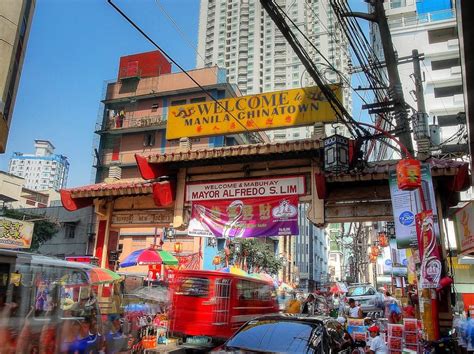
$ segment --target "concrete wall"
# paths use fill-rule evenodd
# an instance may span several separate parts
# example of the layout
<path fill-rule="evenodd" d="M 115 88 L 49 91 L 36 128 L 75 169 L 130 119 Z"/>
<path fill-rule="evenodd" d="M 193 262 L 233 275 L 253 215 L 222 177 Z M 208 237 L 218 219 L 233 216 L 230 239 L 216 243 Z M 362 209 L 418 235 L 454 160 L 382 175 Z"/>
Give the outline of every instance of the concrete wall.
<path fill-rule="evenodd" d="M 41 218 L 43 217 L 59 224 L 59 229 L 58 233 L 54 235 L 52 239 L 43 244 L 39 249 L 39 253 L 46 255 L 55 256 L 61 258 L 68 256 L 77 256 L 91 254 L 92 250 L 88 250 L 89 234 L 95 230 L 91 224 L 94 214 L 93 207 L 84 208 L 73 212 L 68 211 L 59 205 L 58 207 L 18 209 L 29 214 L 37 215 Z M 71 229 L 75 230 L 72 233 Z"/>

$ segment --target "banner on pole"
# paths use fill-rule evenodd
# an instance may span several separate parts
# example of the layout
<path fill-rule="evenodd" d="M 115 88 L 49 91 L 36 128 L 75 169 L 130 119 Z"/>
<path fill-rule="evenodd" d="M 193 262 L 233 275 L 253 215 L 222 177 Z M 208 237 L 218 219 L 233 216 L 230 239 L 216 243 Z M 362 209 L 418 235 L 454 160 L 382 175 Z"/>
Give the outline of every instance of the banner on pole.
<path fill-rule="evenodd" d="M 439 285 L 442 264 L 441 263 L 439 249 L 436 236 L 434 230 L 434 218 L 431 210 L 427 210 L 419 213 L 416 216 L 416 229 L 418 238 L 419 252 L 421 260 L 420 277 L 420 288 L 437 288 Z"/>
<path fill-rule="evenodd" d="M 267 197 L 248 199 L 222 200 L 212 201 L 199 201 L 193 202 L 191 217 L 188 228 L 188 234 L 191 236 L 228 238 L 239 237 L 289 236 L 298 234 L 298 195 L 278 197 Z"/>
<path fill-rule="evenodd" d="M 422 210 L 421 200 L 420 199 L 419 190 L 407 191 L 398 189 L 396 171 L 392 170 L 389 174 L 389 184 L 396 235 L 397 245 L 398 249 L 418 248 L 417 241 L 417 235 L 415 221 L 415 215 Z M 436 201 L 429 164 L 421 164 L 422 185 L 427 209 L 433 210 L 434 230 L 437 239 L 439 239 L 440 235 L 437 213 Z"/>

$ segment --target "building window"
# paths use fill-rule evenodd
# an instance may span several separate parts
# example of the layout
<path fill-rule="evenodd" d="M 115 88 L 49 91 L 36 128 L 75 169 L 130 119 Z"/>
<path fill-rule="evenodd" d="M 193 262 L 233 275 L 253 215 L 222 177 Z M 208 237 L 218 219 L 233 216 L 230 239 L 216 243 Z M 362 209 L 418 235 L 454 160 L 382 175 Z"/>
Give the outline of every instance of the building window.
<path fill-rule="evenodd" d="M 434 94 L 435 98 L 449 97 L 452 96 L 456 95 L 463 94 L 463 89 L 462 85 L 458 85 L 454 86 L 450 86 L 444 87 L 434 88 Z"/>
<path fill-rule="evenodd" d="M 66 223 L 64 224 L 65 232 L 65 238 L 70 238 L 70 239 L 75 237 L 75 233 L 76 225 L 73 223 Z"/>
<path fill-rule="evenodd" d="M 461 65 L 460 58 L 453 58 L 449 59 L 435 61 L 432 61 L 431 64 L 432 70 L 441 70 L 459 66 Z"/>
<path fill-rule="evenodd" d="M 175 106 L 182 105 L 186 104 L 186 99 L 181 99 L 183 100 L 179 100 L 171 101 L 171 106 Z"/>
<path fill-rule="evenodd" d="M 153 103 L 155 104 L 152 104 L 151 108 L 151 112 L 156 112 L 159 106 L 157 103 Z"/>
<path fill-rule="evenodd" d="M 195 97 L 197 98 L 192 98 L 190 99 L 190 103 L 195 103 L 204 102 L 206 101 L 206 97 Z"/>
<path fill-rule="evenodd" d="M 145 147 L 149 147 L 154 146 L 155 142 L 155 136 L 154 132 L 152 133 L 145 133 L 144 137 L 143 146 Z"/>
<path fill-rule="evenodd" d="M 428 40 L 430 44 L 438 43 L 443 42 L 447 42 L 448 40 L 457 39 L 457 32 L 456 27 L 451 27 L 447 28 L 428 31 Z"/>

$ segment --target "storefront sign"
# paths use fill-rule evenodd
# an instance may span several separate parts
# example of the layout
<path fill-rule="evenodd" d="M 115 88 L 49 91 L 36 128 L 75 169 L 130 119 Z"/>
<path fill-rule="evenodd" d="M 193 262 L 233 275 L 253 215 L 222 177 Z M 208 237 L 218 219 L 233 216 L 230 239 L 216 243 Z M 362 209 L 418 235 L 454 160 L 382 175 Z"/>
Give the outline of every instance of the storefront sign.
<path fill-rule="evenodd" d="M 187 184 L 186 189 L 186 201 L 220 200 L 229 199 L 238 199 L 298 195 L 305 194 L 305 180 L 304 176 L 294 176 L 292 177 L 286 177 L 259 179 L 235 180 L 222 182 L 204 183 L 195 183 Z"/>
<path fill-rule="evenodd" d="M 207 136 L 231 134 L 244 132 L 307 125 L 311 125 L 317 122 L 336 122 L 336 114 L 318 87 L 308 87 L 239 97 L 219 100 L 219 104 L 213 101 L 209 101 L 192 104 L 173 106 L 169 107 L 166 132 L 166 139 L 170 140 L 185 137 Z M 342 91 L 340 86 L 332 85 L 328 87 L 342 100 Z"/>
<path fill-rule="evenodd" d="M 418 239 L 419 252 L 421 260 L 420 277 L 420 288 L 438 288 L 441 272 L 441 263 L 438 243 L 434 231 L 434 218 L 431 209 L 417 214 L 416 217 L 416 228 Z"/>
<path fill-rule="evenodd" d="M 392 170 L 389 174 L 389 184 L 391 196 L 393 215 L 394 219 L 397 244 L 398 249 L 417 248 L 417 237 L 416 230 L 415 215 L 422 210 L 421 199 L 420 200 L 419 190 L 409 191 L 399 190 L 397 183 L 396 171 Z M 424 193 L 424 197 L 427 209 L 432 210 L 434 215 L 434 228 L 435 234 L 438 239 L 440 234 L 437 213 L 435 196 L 432 181 L 431 173 L 429 164 L 422 164 L 421 170 L 422 178 L 422 186 Z"/>
<path fill-rule="evenodd" d="M 164 224 L 170 224 L 173 219 L 173 211 L 162 211 L 158 212 L 147 212 L 125 213 L 114 213 L 112 216 L 112 225 L 123 225 L 127 224 L 136 225 L 141 225 Z"/>
<path fill-rule="evenodd" d="M 298 226 L 298 196 L 294 195 L 293 196 L 277 197 L 270 197 L 247 199 L 203 201 L 193 202 L 191 219 L 188 228 L 188 233 L 190 236 L 213 237 L 250 237 L 283 236 L 296 235 L 299 233 Z"/>
<path fill-rule="evenodd" d="M 461 254 L 469 254 L 474 253 L 474 203 L 471 201 L 465 206 L 461 209 L 455 213 L 453 218 L 458 246 Z"/>
<path fill-rule="evenodd" d="M 34 226 L 34 222 L 30 222 L 13 219 L 2 217 L 0 217 L 0 248 L 30 248 L 31 244 Z"/>

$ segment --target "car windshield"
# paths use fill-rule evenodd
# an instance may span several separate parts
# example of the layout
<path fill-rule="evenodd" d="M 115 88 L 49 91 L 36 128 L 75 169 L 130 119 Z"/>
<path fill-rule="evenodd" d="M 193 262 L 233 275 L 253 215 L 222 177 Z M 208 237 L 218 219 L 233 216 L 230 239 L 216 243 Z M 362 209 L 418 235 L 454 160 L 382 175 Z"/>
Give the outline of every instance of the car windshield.
<path fill-rule="evenodd" d="M 356 287 L 352 287 L 348 289 L 347 296 L 358 296 L 369 295 L 373 295 L 373 291 L 372 291 L 371 287 L 365 286 L 358 286 Z"/>
<path fill-rule="evenodd" d="M 228 342 L 226 346 L 231 348 L 255 351 L 260 351 L 278 353 L 323 353 L 321 340 L 322 336 L 322 327 L 321 325 L 292 321 L 261 320 L 250 322 L 232 338 Z"/>

